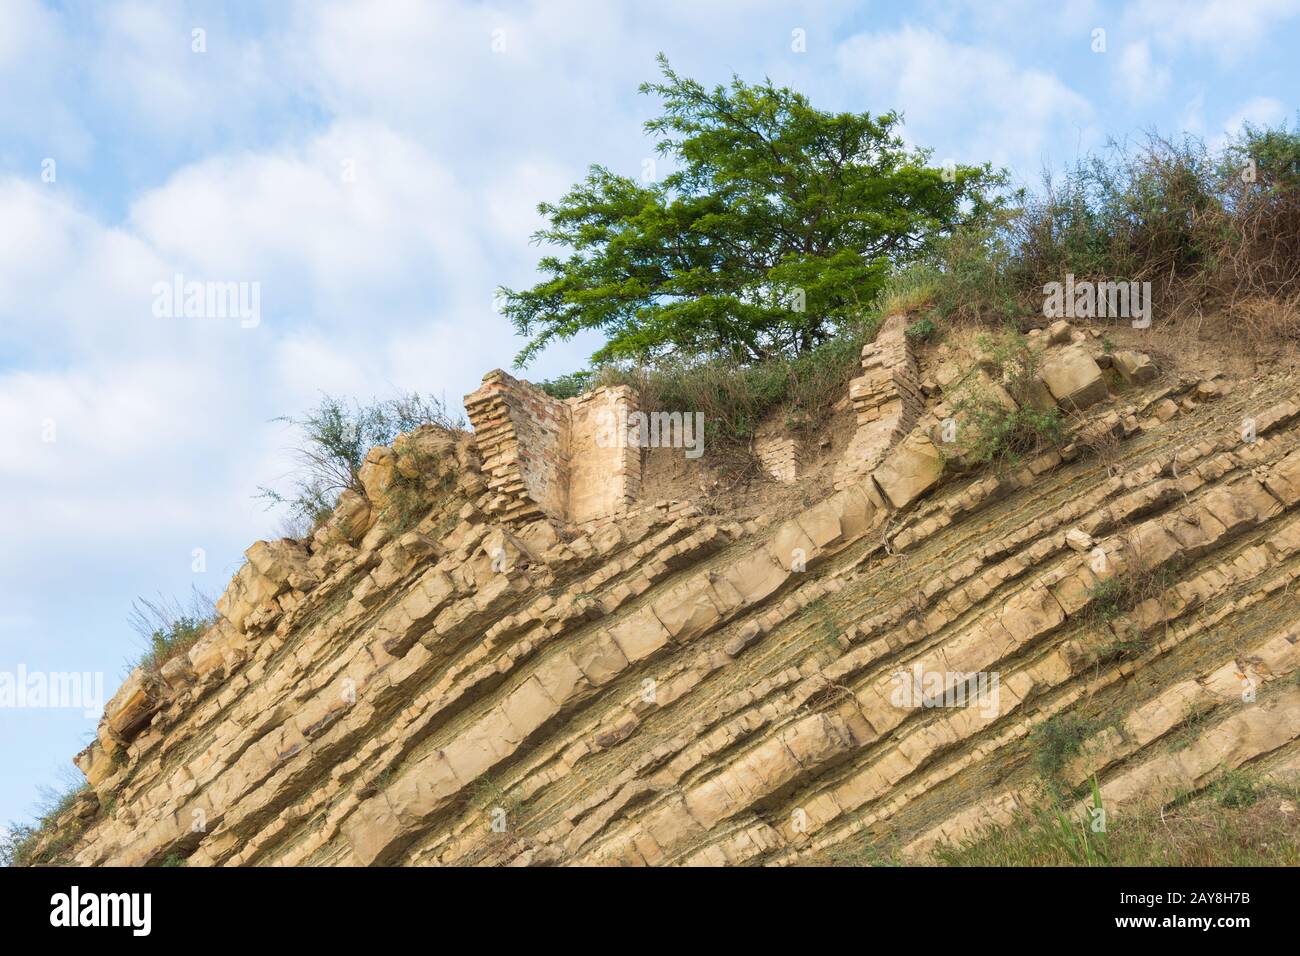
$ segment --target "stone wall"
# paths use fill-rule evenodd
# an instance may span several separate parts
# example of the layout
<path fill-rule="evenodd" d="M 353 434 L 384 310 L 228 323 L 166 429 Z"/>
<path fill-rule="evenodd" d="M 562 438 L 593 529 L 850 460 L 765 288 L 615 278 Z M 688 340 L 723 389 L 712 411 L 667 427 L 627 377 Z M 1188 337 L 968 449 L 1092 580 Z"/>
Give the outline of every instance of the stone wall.
<path fill-rule="evenodd" d="M 754 451 L 765 473 L 777 482 L 790 483 L 798 480 L 798 457 L 796 440 L 785 432 L 779 419 L 773 428 L 763 430 L 755 437 Z"/>
<path fill-rule="evenodd" d="M 894 315 L 885 320 L 873 342 L 863 347 L 862 358 L 863 374 L 850 383 L 850 396 L 857 419 L 857 430 L 835 472 L 835 488 L 843 488 L 873 471 L 888 450 L 909 432 L 924 408 L 916 360 L 905 332 L 906 316 Z"/>
<path fill-rule="evenodd" d="M 568 464 L 569 495 L 567 505 L 567 519 L 579 524 L 618 513 L 639 497 L 641 476 L 640 450 L 618 439 L 626 434 L 626 428 L 620 427 L 637 405 L 635 396 L 628 386 L 598 389 L 568 401 L 570 421 Z"/>
<path fill-rule="evenodd" d="M 569 407 L 527 382 L 521 381 L 498 369 L 485 375 L 481 388 L 464 399 L 473 428 L 489 489 L 496 493 L 488 512 L 508 521 L 530 519 L 544 514 L 563 518 L 567 509 L 568 485 L 567 475 Z"/>
<path fill-rule="evenodd" d="M 485 376 L 481 388 L 464 398 L 490 491 L 495 493 L 488 512 L 507 522 L 529 520 L 544 515 L 571 523 L 582 523 L 621 512 L 639 495 L 641 472 L 640 451 L 618 442 L 619 426 L 637 405 L 633 391 L 625 386 L 598 389 L 563 402 L 548 395 L 540 388 L 497 369 Z"/>

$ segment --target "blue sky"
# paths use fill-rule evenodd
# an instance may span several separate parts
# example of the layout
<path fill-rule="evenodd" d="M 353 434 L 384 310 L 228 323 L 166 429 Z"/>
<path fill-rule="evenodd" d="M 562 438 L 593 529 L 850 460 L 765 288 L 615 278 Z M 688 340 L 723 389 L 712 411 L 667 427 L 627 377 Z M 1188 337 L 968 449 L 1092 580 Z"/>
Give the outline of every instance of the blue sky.
<path fill-rule="evenodd" d="M 708 82 L 768 77 L 806 92 L 822 108 L 904 112 L 907 140 L 934 148 L 936 161 L 1006 165 L 1021 180 L 1152 128 L 1218 140 L 1244 122 L 1287 121 L 1299 107 L 1300 0 L 1141 0 L 1137 2 L 874 3 L 659 0 L 653 3 L 540 2 L 76 3 L 0 0 L 0 592 L 0 672 L 103 672 L 108 696 L 140 648 L 126 621 L 133 597 L 222 591 L 249 543 L 277 535 L 279 520 L 251 496 L 288 470 L 285 429 L 271 419 L 312 405 L 321 390 L 367 398 L 413 388 L 459 401 L 490 368 L 507 367 L 520 344 L 492 305 L 496 286 L 529 284 L 536 259 L 537 201 L 556 198 L 595 161 L 636 177 L 654 152 L 639 128 L 656 103 L 635 93 L 663 50 L 679 71 Z M 95 729 L 81 709 L 0 708 L 0 821 L 28 817 L 41 784 L 54 784 Z M 151 308 L 154 286 L 175 276 L 261 284 L 261 322 L 247 329 L 236 319 L 158 318 Z M 579 367 L 594 341 L 554 346 L 527 373 L 536 380 Z M 206 554 L 206 571 L 193 571 L 195 548 Z"/>

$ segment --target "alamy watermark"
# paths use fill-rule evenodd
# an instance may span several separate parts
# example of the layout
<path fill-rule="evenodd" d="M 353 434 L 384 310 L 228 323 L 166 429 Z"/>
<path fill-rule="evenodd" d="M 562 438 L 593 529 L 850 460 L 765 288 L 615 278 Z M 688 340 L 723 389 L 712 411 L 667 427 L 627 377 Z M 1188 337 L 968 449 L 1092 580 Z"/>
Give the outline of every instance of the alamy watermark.
<path fill-rule="evenodd" d="M 1076 282 L 1073 274 L 1068 272 L 1064 282 L 1048 282 L 1041 288 L 1044 295 L 1043 316 L 1050 319 L 1071 318 L 1117 318 L 1130 319 L 1133 328 L 1144 329 L 1151 327 L 1151 282 L 1082 281 Z"/>
<path fill-rule="evenodd" d="M 215 319 L 238 318 L 242 328 L 254 328 L 260 325 L 260 281 L 208 281 L 188 280 L 180 273 L 176 273 L 171 282 L 161 281 L 152 286 L 153 301 L 152 310 L 154 316 L 160 318 L 211 318 Z"/>
<path fill-rule="evenodd" d="M 133 937 L 144 937 L 151 934 L 152 895 L 147 892 L 114 893 L 106 892 L 82 892 L 78 885 L 72 885 L 68 892 L 54 894 L 50 899 L 51 910 L 49 920 L 51 926 L 57 928 L 98 927 L 119 927 L 131 929 Z"/>
<path fill-rule="evenodd" d="M 598 413 L 596 445 L 601 448 L 683 448 L 687 459 L 697 459 L 703 455 L 705 417 L 703 412 L 616 412 L 607 408 Z"/>
<path fill-rule="evenodd" d="M 24 664 L 19 664 L 15 671 L 0 671 L 0 709 L 82 709 L 85 718 L 96 719 L 102 714 L 104 706 L 104 676 L 102 672 L 58 672 L 28 671 Z"/>

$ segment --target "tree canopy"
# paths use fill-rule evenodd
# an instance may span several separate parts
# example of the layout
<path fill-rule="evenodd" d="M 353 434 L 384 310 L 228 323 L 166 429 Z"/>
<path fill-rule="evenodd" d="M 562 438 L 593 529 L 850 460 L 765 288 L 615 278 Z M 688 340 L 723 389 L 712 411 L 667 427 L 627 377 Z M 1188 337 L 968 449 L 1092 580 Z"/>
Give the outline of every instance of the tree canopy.
<path fill-rule="evenodd" d="M 991 191 L 1002 179 L 987 166 L 931 167 L 929 150 L 907 148 L 896 132 L 899 114 L 829 113 L 813 108 L 805 96 L 767 80 L 752 86 L 736 78 L 711 90 L 676 73 L 661 54 L 662 81 L 642 84 L 640 93 L 660 96 L 664 114 L 644 124 L 660 155 L 671 159 L 672 172 L 657 181 L 641 182 L 597 165 L 558 202 L 538 205 L 549 224 L 534 235 L 534 241 L 567 250 L 567 255 L 545 255 L 538 266 L 546 278 L 529 290 L 502 289 L 505 313 L 528 343 L 515 360 L 521 368 L 552 341 L 597 328 L 607 339 L 592 360 L 646 359 L 669 354 L 727 356 L 745 362 L 808 351 L 871 303 L 891 269 L 923 255 L 932 241 L 993 205 Z"/>

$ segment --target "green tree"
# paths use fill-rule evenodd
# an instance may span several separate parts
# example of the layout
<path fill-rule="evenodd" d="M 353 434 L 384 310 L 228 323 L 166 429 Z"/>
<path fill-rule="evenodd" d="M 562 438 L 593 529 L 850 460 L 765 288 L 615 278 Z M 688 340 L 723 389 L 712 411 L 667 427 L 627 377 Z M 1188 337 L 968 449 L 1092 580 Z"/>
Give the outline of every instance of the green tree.
<path fill-rule="evenodd" d="M 890 269 L 922 256 L 934 239 L 989 210 L 992 189 L 1003 181 L 989 166 L 928 167 L 929 150 L 908 150 L 895 132 L 898 114 L 830 113 L 813 108 L 804 95 L 771 84 L 747 85 L 738 78 L 711 90 L 674 72 L 661 54 L 662 81 L 643 84 L 639 91 L 663 98 L 663 115 L 644 124 L 660 155 L 671 159 L 672 172 L 657 182 L 641 183 L 597 165 L 557 203 L 537 207 L 550 224 L 534 235 L 534 241 L 568 249 L 568 256 L 546 255 L 538 265 L 547 278 L 527 291 L 502 290 L 506 313 L 519 333 L 531 339 L 515 360 L 521 368 L 553 339 L 568 339 L 582 330 L 599 329 L 607 338 L 592 360 L 646 359 L 670 353 L 719 356 L 748 361 L 808 351 L 856 316 L 877 295 Z"/>

